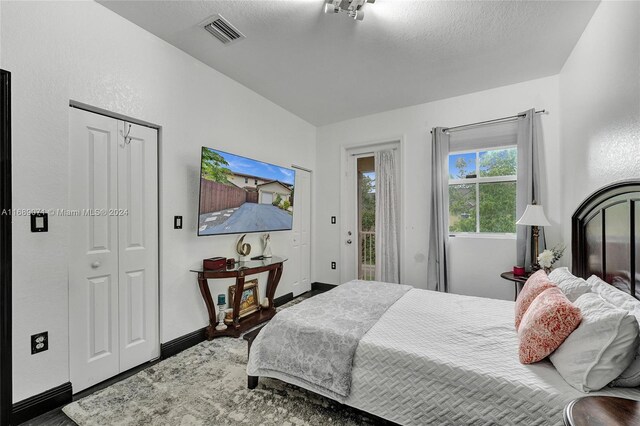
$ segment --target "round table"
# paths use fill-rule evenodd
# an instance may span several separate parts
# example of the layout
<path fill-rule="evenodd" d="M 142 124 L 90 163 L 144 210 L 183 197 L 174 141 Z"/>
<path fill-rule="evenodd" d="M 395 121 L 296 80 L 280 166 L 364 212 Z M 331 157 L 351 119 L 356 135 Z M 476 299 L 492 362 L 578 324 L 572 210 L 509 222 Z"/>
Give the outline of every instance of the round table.
<path fill-rule="evenodd" d="M 514 301 L 517 300 L 518 292 L 518 284 L 524 284 L 527 280 L 530 274 L 527 274 L 523 276 L 519 276 L 515 275 L 512 271 L 507 271 L 500 274 L 501 278 L 510 281 L 514 283 L 515 290 Z"/>
<path fill-rule="evenodd" d="M 566 426 L 626 425 L 640 425 L 640 402 L 623 398 L 604 396 L 587 396 L 573 400 L 565 407 L 564 414 L 564 421 Z"/>

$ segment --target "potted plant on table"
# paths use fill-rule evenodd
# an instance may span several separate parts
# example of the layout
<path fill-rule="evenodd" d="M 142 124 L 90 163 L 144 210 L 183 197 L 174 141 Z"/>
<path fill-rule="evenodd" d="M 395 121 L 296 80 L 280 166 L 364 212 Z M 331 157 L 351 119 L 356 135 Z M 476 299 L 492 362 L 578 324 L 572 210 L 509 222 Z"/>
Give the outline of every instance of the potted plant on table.
<path fill-rule="evenodd" d="M 550 249 L 546 249 L 538 255 L 537 261 L 540 267 L 544 269 L 546 273 L 550 272 L 554 263 L 562 257 L 565 249 L 564 245 L 559 244 Z"/>

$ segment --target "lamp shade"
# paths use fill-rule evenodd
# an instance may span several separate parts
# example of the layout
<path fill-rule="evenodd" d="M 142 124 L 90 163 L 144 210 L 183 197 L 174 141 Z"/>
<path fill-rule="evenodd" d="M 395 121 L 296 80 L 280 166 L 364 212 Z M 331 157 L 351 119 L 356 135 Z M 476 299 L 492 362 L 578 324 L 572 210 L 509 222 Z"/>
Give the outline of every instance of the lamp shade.
<path fill-rule="evenodd" d="M 543 206 L 539 205 L 527 205 L 524 213 L 516 223 L 517 225 L 540 226 L 552 226 L 549 222 L 544 213 Z"/>

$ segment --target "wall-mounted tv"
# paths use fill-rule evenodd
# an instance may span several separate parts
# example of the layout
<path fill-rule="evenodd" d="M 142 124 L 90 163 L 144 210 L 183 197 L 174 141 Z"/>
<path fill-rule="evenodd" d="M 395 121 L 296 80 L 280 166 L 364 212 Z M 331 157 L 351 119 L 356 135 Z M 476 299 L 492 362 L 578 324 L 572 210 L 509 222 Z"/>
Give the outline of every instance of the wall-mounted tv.
<path fill-rule="evenodd" d="M 205 147 L 202 147 L 201 158 L 198 236 L 289 230 L 292 229 L 293 220 L 295 171 L 290 169 Z"/>

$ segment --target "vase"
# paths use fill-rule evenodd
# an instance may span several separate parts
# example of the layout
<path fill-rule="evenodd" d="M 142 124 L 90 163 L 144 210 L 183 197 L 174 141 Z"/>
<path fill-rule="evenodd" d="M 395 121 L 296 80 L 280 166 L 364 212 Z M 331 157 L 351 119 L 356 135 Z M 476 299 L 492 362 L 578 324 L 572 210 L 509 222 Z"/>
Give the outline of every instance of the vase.
<path fill-rule="evenodd" d="M 263 257 L 266 258 L 271 258 L 272 256 L 271 242 L 270 238 L 270 234 L 265 234 L 263 237 L 263 243 L 264 247 L 263 252 Z"/>

